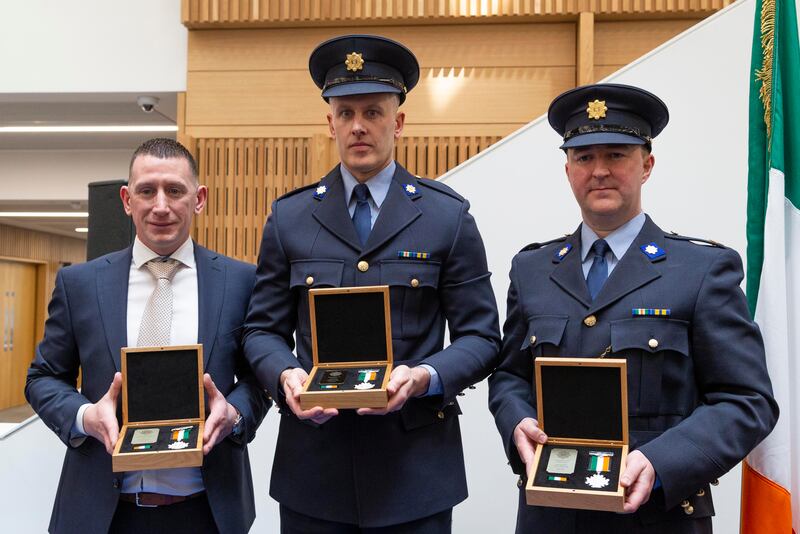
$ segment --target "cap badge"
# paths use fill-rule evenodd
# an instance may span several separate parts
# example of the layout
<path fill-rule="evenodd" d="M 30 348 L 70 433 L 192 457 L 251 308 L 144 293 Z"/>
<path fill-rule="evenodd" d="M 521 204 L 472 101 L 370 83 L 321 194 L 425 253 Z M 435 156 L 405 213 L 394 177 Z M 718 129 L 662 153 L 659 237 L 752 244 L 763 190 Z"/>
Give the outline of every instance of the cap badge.
<path fill-rule="evenodd" d="M 363 69 L 364 61 L 361 53 L 355 52 L 346 55 L 346 59 L 345 64 L 348 71 L 356 72 Z"/>
<path fill-rule="evenodd" d="M 588 106 L 586 110 L 590 119 L 598 120 L 606 117 L 606 112 L 608 109 L 605 102 L 596 99 L 593 101 L 588 103 Z"/>

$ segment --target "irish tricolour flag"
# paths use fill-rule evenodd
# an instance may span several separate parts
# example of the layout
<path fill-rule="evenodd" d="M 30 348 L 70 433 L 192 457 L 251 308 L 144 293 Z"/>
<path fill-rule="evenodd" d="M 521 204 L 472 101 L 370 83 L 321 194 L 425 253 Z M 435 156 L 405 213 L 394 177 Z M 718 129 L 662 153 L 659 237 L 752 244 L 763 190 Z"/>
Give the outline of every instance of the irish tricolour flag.
<path fill-rule="evenodd" d="M 747 292 L 751 309 L 764 337 L 768 366 L 774 390 L 781 412 L 776 428 L 747 458 L 743 470 L 742 495 L 742 534 L 800 534 L 800 357 L 800 213 L 800 61 L 795 0 L 757 0 L 752 56 L 752 78 L 750 96 L 748 204 Z"/>

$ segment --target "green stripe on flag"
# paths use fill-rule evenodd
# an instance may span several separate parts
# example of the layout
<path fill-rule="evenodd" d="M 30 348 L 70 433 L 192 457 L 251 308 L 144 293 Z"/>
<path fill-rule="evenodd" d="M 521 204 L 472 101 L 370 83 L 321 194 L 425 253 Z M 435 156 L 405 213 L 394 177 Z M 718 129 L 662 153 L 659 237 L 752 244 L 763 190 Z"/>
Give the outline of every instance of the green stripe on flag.
<path fill-rule="evenodd" d="M 800 49 L 798 39 L 796 9 L 794 1 L 770 0 L 757 0 L 752 52 L 750 99 L 747 228 L 747 294 L 751 312 L 754 315 L 762 270 L 764 250 L 764 222 L 767 206 L 769 171 L 776 168 L 785 174 L 785 197 L 796 207 L 800 206 L 800 127 Z M 765 115 L 765 101 L 770 105 Z M 765 119 L 771 123 L 768 131 Z"/>

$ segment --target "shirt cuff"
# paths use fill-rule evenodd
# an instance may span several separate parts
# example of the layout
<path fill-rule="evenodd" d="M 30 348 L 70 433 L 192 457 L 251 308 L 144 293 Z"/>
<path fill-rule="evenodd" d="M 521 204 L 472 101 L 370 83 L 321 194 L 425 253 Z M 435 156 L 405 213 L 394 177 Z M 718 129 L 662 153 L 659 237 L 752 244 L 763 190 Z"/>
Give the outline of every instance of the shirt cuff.
<path fill-rule="evenodd" d="M 75 437 L 87 437 L 83 424 L 83 417 L 85 412 L 91 405 L 91 403 L 87 403 L 82 405 L 81 405 L 77 413 L 75 421 L 71 430 L 71 434 Z"/>
<path fill-rule="evenodd" d="M 435 369 L 431 366 L 427 364 L 420 364 L 420 368 L 421 367 L 425 369 L 429 372 L 430 376 L 429 386 L 426 392 L 423 396 L 428 396 L 441 395 L 443 392 L 443 388 L 440 377 Z"/>

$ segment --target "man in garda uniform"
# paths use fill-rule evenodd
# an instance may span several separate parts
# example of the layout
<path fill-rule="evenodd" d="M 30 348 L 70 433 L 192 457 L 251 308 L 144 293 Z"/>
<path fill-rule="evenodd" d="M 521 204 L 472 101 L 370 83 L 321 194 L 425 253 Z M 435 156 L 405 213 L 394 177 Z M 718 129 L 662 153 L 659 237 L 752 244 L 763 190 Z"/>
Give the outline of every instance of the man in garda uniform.
<path fill-rule="evenodd" d="M 280 406 L 282 415 L 269 494 L 280 502 L 282 533 L 328 532 L 449 533 L 452 507 L 467 497 L 456 395 L 492 371 L 499 348 L 498 318 L 482 241 L 466 200 L 445 185 L 411 175 L 393 160 L 394 141 L 402 134 L 405 114 L 397 109 L 420 78 L 415 55 L 402 45 L 381 37 L 353 35 L 335 38 L 318 46 L 310 56 L 310 74 L 331 106 L 327 119 L 342 162 L 317 184 L 291 192 L 275 202 L 263 234 L 255 287 L 245 329 L 245 353 L 257 376 Z M 389 406 L 382 410 L 300 409 L 298 398 L 312 364 L 308 299 L 309 288 L 389 285 L 394 367 L 388 387 Z M 443 349 L 445 320 L 449 326 L 451 345 Z M 292 353 L 296 334 L 297 358 Z"/>
<path fill-rule="evenodd" d="M 53 533 L 193 533 L 198 532 L 247 533 L 256 515 L 247 446 L 270 405 L 245 361 L 241 346 L 241 329 L 254 282 L 255 268 L 198 246 L 189 238 L 193 215 L 202 211 L 208 194 L 205 186 L 199 185 L 194 157 L 176 141 L 162 138 L 146 141 L 132 156 L 129 183 L 121 189 L 122 206 L 132 218 L 138 236 L 132 246 L 79 265 L 63 268 L 58 274 L 44 334 L 29 371 L 25 395 L 42 420 L 68 446 L 49 529 Z M 172 345 L 203 344 L 207 417 L 204 432 L 204 467 L 153 470 L 113 473 L 111 455 L 119 435 L 121 347 L 151 345 L 154 337 Z M 80 392 L 76 389 L 79 370 L 82 376 Z"/>
<path fill-rule="evenodd" d="M 551 126 L 563 136 L 567 177 L 582 213 L 583 223 L 568 237 L 526 247 L 513 259 L 500 365 L 490 379 L 490 405 L 512 467 L 521 477 L 517 533 L 703 533 L 711 531 L 712 502 L 709 484 L 732 468 L 771 431 L 778 414 L 766 368 L 763 344 L 757 326 L 752 322 L 740 285 L 743 275 L 739 254 L 723 245 L 663 232 L 641 209 L 641 189 L 655 165 L 650 142 L 668 123 L 668 108 L 655 95 L 635 87 L 601 83 L 568 91 L 555 99 L 547 113 Z M 526 506 L 524 492 L 525 472 L 531 468 L 536 445 L 548 439 L 538 426 L 532 380 L 534 359 L 539 356 L 600 356 L 627 358 L 630 454 L 620 482 L 626 489 L 625 514 Z M 564 417 L 582 417 L 578 412 Z"/>

